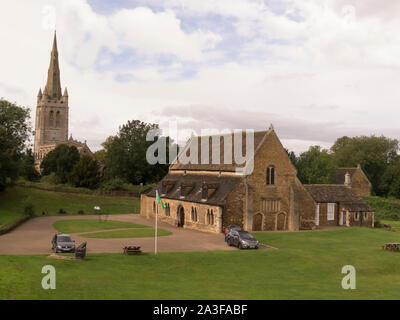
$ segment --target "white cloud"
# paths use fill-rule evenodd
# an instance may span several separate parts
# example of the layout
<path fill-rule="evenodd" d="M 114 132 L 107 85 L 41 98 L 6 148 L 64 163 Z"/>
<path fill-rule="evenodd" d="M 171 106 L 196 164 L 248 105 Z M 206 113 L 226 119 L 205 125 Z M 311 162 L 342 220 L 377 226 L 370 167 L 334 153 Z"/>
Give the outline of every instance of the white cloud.
<path fill-rule="evenodd" d="M 222 38 L 212 32 L 199 30 L 191 34 L 187 34 L 182 30 L 179 19 L 177 19 L 173 11 L 168 10 L 158 13 L 154 13 L 151 9 L 140 7 L 132 10 L 124 9 L 119 11 L 110 18 L 110 24 L 115 33 L 122 38 L 123 44 L 134 48 L 140 52 L 147 54 L 172 54 L 184 60 L 201 60 L 203 56 L 203 51 L 214 47 Z"/>
<path fill-rule="evenodd" d="M 0 43 L 4 44 L 0 54 L 0 96 L 34 108 L 36 101 L 36 93 L 45 83 L 51 48 L 52 32 L 42 28 L 44 5 L 52 5 L 56 8 L 62 82 L 63 86 L 68 86 L 70 97 L 71 130 L 76 138 L 88 140 L 90 146 L 96 147 L 128 120 L 137 119 L 155 122 L 176 118 L 176 114 L 162 113 L 169 106 L 180 106 L 179 113 L 190 112 L 198 116 L 190 120 L 188 126 L 206 126 L 209 122 L 200 117 L 207 115 L 215 125 L 226 125 L 225 118 L 236 117 L 230 123 L 251 123 L 250 115 L 256 115 L 258 126 L 269 127 L 271 113 L 277 115 L 272 121 L 285 140 L 301 147 L 320 141 L 326 144 L 340 134 L 383 133 L 393 137 L 399 137 L 397 118 L 400 95 L 399 89 L 400 21 L 395 18 L 398 1 L 387 0 L 387 6 L 370 0 L 279 1 L 280 13 L 260 1 L 232 0 L 169 0 L 164 2 L 154 1 L 161 7 L 157 10 L 148 9 L 144 0 L 140 7 L 116 10 L 108 15 L 99 14 L 92 9 L 85 0 L 1 0 L 0 5 Z M 98 72 L 96 64 L 112 67 L 113 59 L 110 55 L 98 56 L 103 49 L 119 55 L 127 47 L 141 54 L 144 60 L 131 65 L 122 61 L 117 67 Z M 196 21 L 205 17 L 211 19 L 217 14 L 229 19 L 222 35 L 208 25 L 206 19 L 190 32 L 183 28 L 183 19 Z M 159 54 L 172 55 L 176 57 L 171 65 L 162 66 L 154 62 Z M 308 130 L 299 138 L 303 125 L 326 129 L 322 138 L 318 130 Z M 133 76 L 134 81 L 123 83 L 116 81 L 117 75 Z M 196 71 L 189 79 L 180 76 L 188 66 Z M 187 106 L 201 105 L 203 109 L 195 111 Z M 225 36 L 232 42 L 225 47 Z M 296 119 L 291 123 L 283 119 Z"/>

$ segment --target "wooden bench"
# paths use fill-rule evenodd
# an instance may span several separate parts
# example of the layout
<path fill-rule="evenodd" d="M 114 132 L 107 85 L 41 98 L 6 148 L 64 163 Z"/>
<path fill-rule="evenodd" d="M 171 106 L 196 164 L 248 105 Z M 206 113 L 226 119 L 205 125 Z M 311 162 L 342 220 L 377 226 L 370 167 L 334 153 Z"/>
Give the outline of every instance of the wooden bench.
<path fill-rule="evenodd" d="M 124 247 L 123 248 L 123 253 L 126 254 L 135 253 L 135 254 L 143 252 L 142 251 L 140 246 L 126 246 Z"/>
<path fill-rule="evenodd" d="M 386 244 L 382 245 L 382 249 L 384 250 L 399 251 L 400 251 L 400 243 L 384 243 Z"/>

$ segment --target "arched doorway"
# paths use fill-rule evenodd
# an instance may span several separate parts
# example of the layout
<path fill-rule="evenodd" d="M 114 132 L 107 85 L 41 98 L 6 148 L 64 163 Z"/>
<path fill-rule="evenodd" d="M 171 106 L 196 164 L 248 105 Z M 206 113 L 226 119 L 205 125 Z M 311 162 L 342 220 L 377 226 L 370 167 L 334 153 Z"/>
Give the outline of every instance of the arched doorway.
<path fill-rule="evenodd" d="M 262 231 L 262 225 L 263 217 L 261 213 L 257 213 L 253 218 L 253 231 Z"/>
<path fill-rule="evenodd" d="M 183 227 L 185 222 L 185 214 L 183 206 L 179 206 L 177 216 L 178 223 L 178 227 Z"/>
<path fill-rule="evenodd" d="M 282 231 L 286 229 L 286 214 L 282 212 L 277 215 L 277 230 Z"/>

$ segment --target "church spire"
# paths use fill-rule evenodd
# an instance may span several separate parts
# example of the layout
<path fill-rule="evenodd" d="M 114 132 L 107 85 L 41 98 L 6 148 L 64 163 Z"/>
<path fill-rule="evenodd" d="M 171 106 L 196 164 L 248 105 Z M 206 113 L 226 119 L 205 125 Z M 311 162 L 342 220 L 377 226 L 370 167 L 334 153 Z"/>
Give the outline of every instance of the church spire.
<path fill-rule="evenodd" d="M 61 87 L 60 74 L 58 56 L 58 54 L 56 32 L 54 34 L 53 48 L 51 54 L 51 59 L 49 68 L 48 73 L 48 77 L 45 92 L 49 97 L 49 98 L 53 98 L 60 99 L 62 95 Z"/>

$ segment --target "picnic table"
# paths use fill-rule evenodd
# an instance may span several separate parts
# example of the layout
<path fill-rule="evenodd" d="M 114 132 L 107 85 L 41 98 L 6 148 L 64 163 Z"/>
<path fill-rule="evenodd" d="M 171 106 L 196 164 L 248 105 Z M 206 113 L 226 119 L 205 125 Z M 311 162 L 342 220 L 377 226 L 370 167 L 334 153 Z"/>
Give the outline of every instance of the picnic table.
<path fill-rule="evenodd" d="M 142 252 L 141 247 L 142 246 L 126 246 L 124 247 L 123 248 L 123 252 L 124 254 L 135 253 L 140 253 Z"/>
<path fill-rule="evenodd" d="M 400 251 L 400 243 L 384 243 L 386 244 L 382 245 L 382 249 L 384 250 L 399 251 Z"/>

